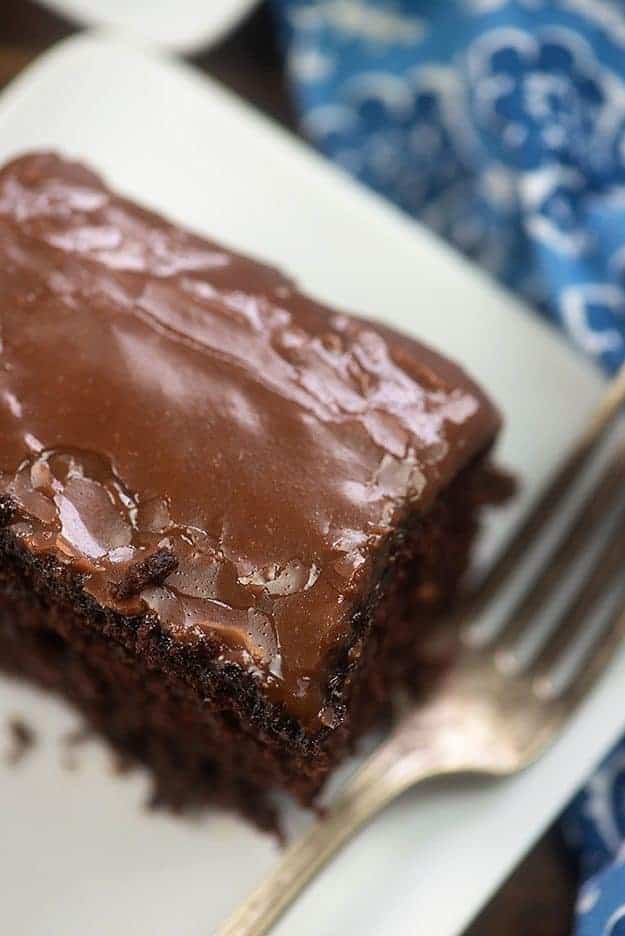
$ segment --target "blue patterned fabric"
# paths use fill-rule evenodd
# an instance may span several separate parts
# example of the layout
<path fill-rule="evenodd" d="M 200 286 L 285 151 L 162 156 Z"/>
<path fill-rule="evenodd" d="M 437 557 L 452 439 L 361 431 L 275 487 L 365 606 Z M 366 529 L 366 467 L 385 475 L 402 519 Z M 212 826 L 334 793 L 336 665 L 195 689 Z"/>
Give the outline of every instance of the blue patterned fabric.
<path fill-rule="evenodd" d="M 272 0 L 283 36 L 303 129 L 322 152 L 436 231 L 527 299 L 611 373 L 625 360 L 625 0 Z M 625 936 L 625 743 L 611 755 L 568 810 L 563 824 L 569 841 L 579 857 L 585 880 L 578 902 L 577 931 L 581 936 Z"/>
<path fill-rule="evenodd" d="M 574 341 L 611 371 L 621 363 L 625 350 L 625 3 L 605 0 L 288 0 L 272 0 L 284 30 L 290 70 L 304 130 L 324 153 L 430 226 L 531 301 L 565 329 Z"/>

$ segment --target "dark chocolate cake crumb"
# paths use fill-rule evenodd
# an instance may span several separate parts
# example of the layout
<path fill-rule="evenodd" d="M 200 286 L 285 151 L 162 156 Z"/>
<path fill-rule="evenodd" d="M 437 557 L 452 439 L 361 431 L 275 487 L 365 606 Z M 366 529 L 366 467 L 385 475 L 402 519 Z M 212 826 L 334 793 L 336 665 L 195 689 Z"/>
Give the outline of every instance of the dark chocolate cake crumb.
<path fill-rule="evenodd" d="M 131 756 L 128 752 L 127 752 L 113 748 L 111 750 L 111 766 L 112 772 L 116 775 L 123 775 L 129 773 L 135 765 Z"/>
<path fill-rule="evenodd" d="M 491 507 L 495 507 L 507 504 L 513 498 L 519 493 L 520 485 L 518 476 L 498 466 L 497 472 L 493 474 L 489 481 L 488 486 L 483 489 L 481 500 L 476 500 L 476 505 L 479 506 L 483 505 Z"/>
<path fill-rule="evenodd" d="M 27 724 L 25 720 L 19 717 L 14 717 L 8 721 L 8 730 L 10 739 L 9 748 L 6 756 L 6 760 L 12 767 L 21 762 L 33 747 L 36 740 L 36 735 L 33 729 Z"/>
<path fill-rule="evenodd" d="M 171 550 L 163 548 L 133 565 L 122 580 L 112 586 L 112 592 L 114 597 L 122 600 L 136 596 L 147 586 L 161 584 L 178 566 L 178 560 Z"/>

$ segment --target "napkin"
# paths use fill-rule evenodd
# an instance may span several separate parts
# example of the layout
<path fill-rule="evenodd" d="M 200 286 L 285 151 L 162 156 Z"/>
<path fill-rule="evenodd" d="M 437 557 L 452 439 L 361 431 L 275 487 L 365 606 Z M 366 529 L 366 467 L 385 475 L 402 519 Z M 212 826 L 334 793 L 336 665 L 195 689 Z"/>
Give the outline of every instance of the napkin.
<path fill-rule="evenodd" d="M 605 0 L 272 0 L 303 130 L 325 155 L 430 227 L 525 298 L 609 373 L 625 361 L 625 2 Z M 584 936 L 625 935 L 625 742 L 610 755 L 567 811 L 563 820 L 566 837 L 578 860 L 584 880 L 578 900 L 576 932 Z"/>

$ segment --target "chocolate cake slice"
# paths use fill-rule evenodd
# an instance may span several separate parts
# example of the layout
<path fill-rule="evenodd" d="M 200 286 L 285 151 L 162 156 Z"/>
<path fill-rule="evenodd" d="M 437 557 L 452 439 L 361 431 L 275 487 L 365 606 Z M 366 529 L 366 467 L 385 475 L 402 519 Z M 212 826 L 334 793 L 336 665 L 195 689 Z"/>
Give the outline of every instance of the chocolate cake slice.
<path fill-rule="evenodd" d="M 279 787 L 308 802 L 357 734 L 381 714 L 393 686 L 409 676 L 418 680 L 420 649 L 437 612 L 453 598 L 468 559 L 480 509 L 500 490 L 488 461 L 500 417 L 481 389 L 454 364 L 413 340 L 374 323 L 330 310 L 301 293 L 278 272 L 183 230 L 113 194 L 93 172 L 49 153 L 18 158 L 0 172 L 0 666 L 64 694 L 114 746 L 151 766 L 162 798 L 183 803 L 215 796 L 249 810 L 262 810 L 262 792 Z"/>

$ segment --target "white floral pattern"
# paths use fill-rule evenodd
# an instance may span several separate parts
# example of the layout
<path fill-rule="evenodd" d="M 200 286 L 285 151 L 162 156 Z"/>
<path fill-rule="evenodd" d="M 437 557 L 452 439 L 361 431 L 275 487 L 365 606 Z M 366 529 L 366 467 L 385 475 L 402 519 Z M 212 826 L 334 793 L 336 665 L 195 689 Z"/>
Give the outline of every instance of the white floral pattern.
<path fill-rule="evenodd" d="M 432 228 L 528 298 L 566 332 L 573 341 L 610 371 L 625 361 L 625 0 L 382 0 L 272 0 L 284 38 L 294 90 L 304 130 L 325 154 Z M 606 761 L 568 810 L 563 824 L 586 878 L 578 898 L 576 931 L 579 936 L 625 936 L 625 741 Z"/>

